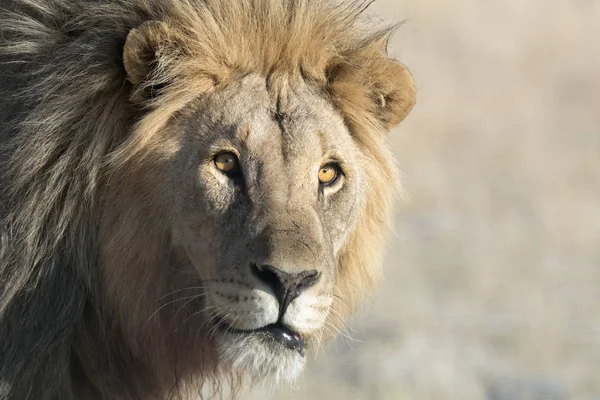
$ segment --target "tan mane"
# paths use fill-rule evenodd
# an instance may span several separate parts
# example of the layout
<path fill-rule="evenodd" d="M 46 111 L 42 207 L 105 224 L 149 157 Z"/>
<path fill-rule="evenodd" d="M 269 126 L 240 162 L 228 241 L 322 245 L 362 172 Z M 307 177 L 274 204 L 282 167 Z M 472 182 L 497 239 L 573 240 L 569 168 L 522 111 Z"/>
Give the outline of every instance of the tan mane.
<path fill-rule="evenodd" d="M 377 281 L 383 241 L 390 218 L 396 178 L 394 165 L 385 143 L 385 132 L 402 120 L 414 105 L 414 88 L 409 73 L 399 64 L 387 62 L 386 45 L 394 26 L 375 30 L 360 20 L 367 1 L 350 1 L 337 6 L 326 0 L 126 0 L 104 1 L 68 0 L 8 0 L 0 11 L 0 87 L 4 98 L 0 100 L 0 358 L 0 399 L 17 398 L 28 392 L 30 398 L 72 398 L 75 345 L 85 349 L 89 361 L 101 364 L 106 372 L 103 391 L 118 393 L 123 383 L 121 354 L 103 347 L 115 345 L 113 327 L 101 301 L 98 256 L 98 226 L 105 207 L 119 207 L 103 201 L 103 185 L 131 161 L 139 162 L 148 148 L 161 144 L 160 130 L 182 108 L 201 93 L 206 93 L 249 73 L 260 73 L 279 83 L 278 76 L 308 81 L 334 104 L 343 116 L 365 157 L 376 160 L 367 174 L 368 205 L 340 260 L 339 281 L 344 300 L 335 305 L 341 317 L 352 311 Z M 130 41 L 155 36 L 158 47 L 123 55 L 123 47 L 131 30 Z M 122 63 L 141 66 L 141 70 L 128 76 Z M 146 64 L 148 55 L 159 52 L 158 63 Z"/>

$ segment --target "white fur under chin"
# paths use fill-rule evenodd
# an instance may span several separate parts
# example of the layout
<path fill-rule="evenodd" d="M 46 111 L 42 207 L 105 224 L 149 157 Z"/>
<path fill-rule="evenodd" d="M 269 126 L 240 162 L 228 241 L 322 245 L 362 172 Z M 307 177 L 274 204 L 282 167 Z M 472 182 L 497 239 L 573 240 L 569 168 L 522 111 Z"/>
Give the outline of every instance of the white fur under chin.
<path fill-rule="evenodd" d="M 297 380 L 305 365 L 304 357 L 294 350 L 290 350 L 258 334 L 223 333 L 220 339 L 220 355 L 223 361 L 233 366 L 234 370 L 239 371 L 260 384 L 267 384 L 274 387 L 284 383 L 292 384 Z"/>

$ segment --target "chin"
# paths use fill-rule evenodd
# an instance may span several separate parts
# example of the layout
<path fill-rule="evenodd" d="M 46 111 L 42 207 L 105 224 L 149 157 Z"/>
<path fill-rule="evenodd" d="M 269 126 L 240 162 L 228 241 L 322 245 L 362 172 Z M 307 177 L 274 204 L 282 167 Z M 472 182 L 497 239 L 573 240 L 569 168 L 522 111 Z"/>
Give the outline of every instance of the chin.
<path fill-rule="evenodd" d="M 227 327 L 222 327 L 219 331 L 219 351 L 221 359 L 257 384 L 266 383 L 276 386 L 282 383 L 294 383 L 301 373 L 305 365 L 304 348 L 304 339 L 281 324 L 272 324 L 259 329 L 245 331 L 237 330 Z"/>

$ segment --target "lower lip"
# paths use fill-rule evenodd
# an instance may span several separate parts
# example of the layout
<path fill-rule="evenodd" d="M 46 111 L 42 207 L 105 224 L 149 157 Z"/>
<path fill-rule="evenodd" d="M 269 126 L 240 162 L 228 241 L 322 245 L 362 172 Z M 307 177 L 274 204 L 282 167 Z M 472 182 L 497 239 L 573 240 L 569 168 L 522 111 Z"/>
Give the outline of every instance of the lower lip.
<path fill-rule="evenodd" d="M 304 340 L 298 335 L 294 333 L 290 330 L 279 324 L 270 325 L 259 330 L 256 332 L 263 332 L 269 335 L 278 342 L 283 345 L 288 349 L 297 351 L 299 354 L 304 355 Z"/>
<path fill-rule="evenodd" d="M 288 349 L 297 351 L 302 356 L 304 356 L 304 341 L 302 337 L 281 324 L 277 323 L 260 328 L 251 330 L 240 330 L 225 326 L 221 327 L 227 332 L 239 334 L 255 334 L 268 336 L 271 339 Z"/>

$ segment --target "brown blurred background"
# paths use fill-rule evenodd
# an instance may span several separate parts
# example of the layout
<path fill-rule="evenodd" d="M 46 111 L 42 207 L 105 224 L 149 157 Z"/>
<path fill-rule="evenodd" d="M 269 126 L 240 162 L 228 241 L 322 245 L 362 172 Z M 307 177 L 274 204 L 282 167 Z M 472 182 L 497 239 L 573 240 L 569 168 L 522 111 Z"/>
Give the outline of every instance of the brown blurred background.
<path fill-rule="evenodd" d="M 379 0 L 370 8 L 375 19 L 407 21 L 392 42 L 391 52 L 410 68 L 418 85 L 418 103 L 413 112 L 389 138 L 402 168 L 407 201 L 397 207 L 396 232 L 387 255 L 385 282 L 381 292 L 368 309 L 351 324 L 350 338 L 341 338 L 312 360 L 297 387 L 255 391 L 242 399 L 421 400 L 533 400 L 600 400 L 600 0 Z"/>

